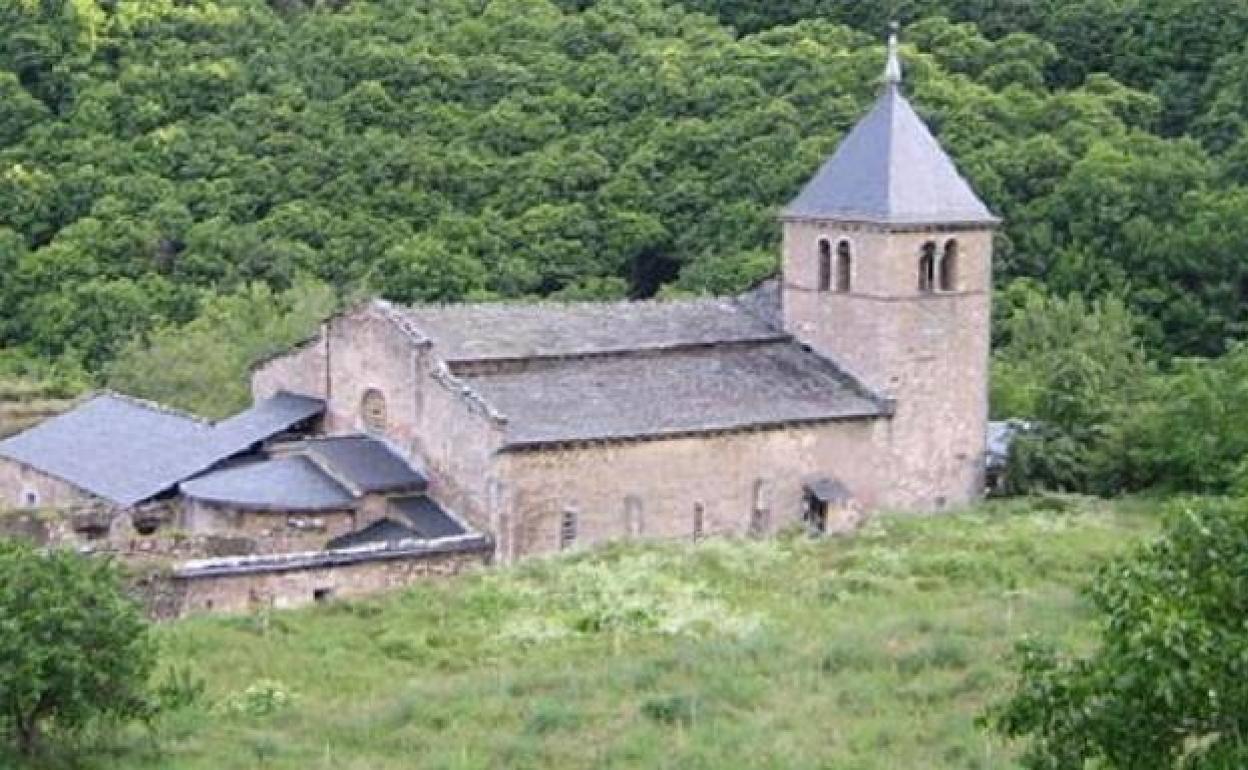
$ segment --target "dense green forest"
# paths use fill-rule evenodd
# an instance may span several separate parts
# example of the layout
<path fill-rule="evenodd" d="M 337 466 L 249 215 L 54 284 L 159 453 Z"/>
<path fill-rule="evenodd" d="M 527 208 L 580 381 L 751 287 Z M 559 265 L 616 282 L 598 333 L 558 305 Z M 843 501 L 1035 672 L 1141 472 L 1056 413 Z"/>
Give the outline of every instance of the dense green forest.
<path fill-rule="evenodd" d="M 1248 309 L 1248 6 L 1237 0 L 906 0 L 876 4 L 836 0 L 685 0 L 15 0 L 0 11 L 0 367 L 115 384 L 169 398 L 226 411 L 243 391 L 223 399 L 210 376 L 184 365 L 221 357 L 235 375 L 244 361 L 298 336 L 298 327 L 345 297 L 377 292 L 401 302 L 534 297 L 603 298 L 737 291 L 776 270 L 779 230 L 774 217 L 867 106 L 878 88 L 888 18 L 902 20 L 908 85 L 913 100 L 992 208 L 1007 220 L 998 242 L 997 414 L 1036 417 L 1059 430 L 1033 466 L 1058 487 L 1112 486 L 1153 472 L 1124 464 L 1124 444 L 1169 428 L 1122 427 L 1121 416 L 1163 413 L 1165 394 L 1202 377 L 1226 384 L 1237 360 L 1191 365 L 1187 357 L 1220 357 L 1245 336 Z M 1090 480 L 1085 449 L 1096 442 L 1115 467 Z M 187 355 L 223 344 L 220 357 Z"/>

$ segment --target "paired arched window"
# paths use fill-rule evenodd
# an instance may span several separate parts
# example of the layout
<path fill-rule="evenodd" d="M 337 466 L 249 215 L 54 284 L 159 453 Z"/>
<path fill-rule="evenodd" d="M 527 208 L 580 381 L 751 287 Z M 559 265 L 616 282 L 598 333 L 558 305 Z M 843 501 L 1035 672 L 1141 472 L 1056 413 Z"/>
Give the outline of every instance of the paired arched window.
<path fill-rule="evenodd" d="M 849 241 L 845 240 L 838 241 L 834 256 L 830 240 L 820 239 L 819 243 L 818 266 L 818 291 L 825 292 L 834 290 L 841 293 L 850 292 L 852 283 L 852 250 Z"/>
<path fill-rule="evenodd" d="M 939 268 L 939 287 L 941 292 L 952 292 L 957 290 L 958 276 L 958 242 L 951 238 L 945 245 Z"/>
<path fill-rule="evenodd" d="M 919 262 L 918 289 L 920 293 L 931 293 L 935 290 L 936 280 L 936 260 L 937 246 L 935 242 L 929 241 L 923 245 Z"/>
<path fill-rule="evenodd" d="M 832 248 L 830 242 L 826 239 L 820 239 L 819 243 L 818 266 L 818 281 L 817 285 L 819 291 L 824 292 L 831 290 L 832 274 Z"/>
<path fill-rule="evenodd" d="M 919 262 L 919 273 L 918 286 L 920 293 L 947 292 L 954 292 L 958 290 L 959 246 L 956 239 L 949 239 L 944 245 L 943 252 L 938 256 L 938 247 L 936 242 L 929 241 L 923 245 Z"/>

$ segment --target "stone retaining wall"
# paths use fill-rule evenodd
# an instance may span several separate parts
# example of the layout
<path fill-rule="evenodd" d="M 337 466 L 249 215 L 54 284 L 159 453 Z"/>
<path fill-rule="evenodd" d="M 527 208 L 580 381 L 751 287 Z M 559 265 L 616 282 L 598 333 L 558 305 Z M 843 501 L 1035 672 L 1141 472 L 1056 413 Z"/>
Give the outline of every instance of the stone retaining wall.
<path fill-rule="evenodd" d="M 135 581 L 135 591 L 141 596 L 152 618 L 166 620 L 207 613 L 238 614 L 270 608 L 287 609 L 335 599 L 360 597 L 400 588 L 419 581 L 456 575 L 489 564 L 494 548 L 491 540 L 478 534 L 427 541 L 414 540 L 342 550 L 199 560 L 186 562 L 165 573 L 151 573 Z"/>

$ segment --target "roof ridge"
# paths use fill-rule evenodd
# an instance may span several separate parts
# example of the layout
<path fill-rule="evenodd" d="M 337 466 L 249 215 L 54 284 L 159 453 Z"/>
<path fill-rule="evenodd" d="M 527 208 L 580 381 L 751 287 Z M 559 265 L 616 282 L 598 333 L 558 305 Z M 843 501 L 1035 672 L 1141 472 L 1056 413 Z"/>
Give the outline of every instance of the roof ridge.
<path fill-rule="evenodd" d="M 527 301 L 523 300 L 458 302 L 423 303 L 411 305 L 396 305 L 386 302 L 391 308 L 404 311 L 439 310 L 486 307 L 504 309 L 557 308 L 587 308 L 667 306 L 707 304 L 731 304 L 734 297 L 730 295 L 699 295 L 691 297 L 662 298 L 595 300 L 562 300 L 546 297 Z"/>
<path fill-rule="evenodd" d="M 635 357 L 659 358 L 669 354 L 676 355 L 699 351 L 704 352 L 725 348 L 781 344 L 793 342 L 795 338 L 790 333 L 770 328 L 756 336 L 732 338 L 709 341 L 683 341 L 668 343 L 645 344 L 614 348 L 591 349 L 556 353 L 534 353 L 522 355 L 469 358 L 448 358 L 445 363 L 450 367 L 469 367 L 481 365 L 503 366 L 508 364 L 531 363 L 539 364 L 543 363 L 554 364 Z M 489 376 L 490 372 L 465 372 L 451 370 L 454 377 L 470 376 L 474 377 Z M 749 313 L 748 309 L 742 307 L 742 312 Z"/>
<path fill-rule="evenodd" d="M 192 412 L 167 405 L 156 401 L 135 396 L 108 389 L 98 389 L 89 392 L 83 399 L 84 404 L 101 397 L 109 397 L 155 413 L 186 419 L 211 430 L 216 424 Z"/>

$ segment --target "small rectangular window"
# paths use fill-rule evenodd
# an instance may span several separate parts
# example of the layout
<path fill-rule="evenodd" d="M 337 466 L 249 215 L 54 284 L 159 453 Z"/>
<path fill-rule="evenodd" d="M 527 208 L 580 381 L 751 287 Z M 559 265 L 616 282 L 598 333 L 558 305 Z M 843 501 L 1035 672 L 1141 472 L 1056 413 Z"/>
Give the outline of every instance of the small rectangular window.
<path fill-rule="evenodd" d="M 562 514 L 560 524 L 559 541 L 561 550 L 565 550 L 574 545 L 578 535 L 578 519 L 577 512 L 572 509 L 566 509 Z"/>
<path fill-rule="evenodd" d="M 699 542 L 704 538 L 705 532 L 705 509 L 703 503 L 695 503 L 693 517 L 693 528 L 692 537 L 695 542 Z"/>

